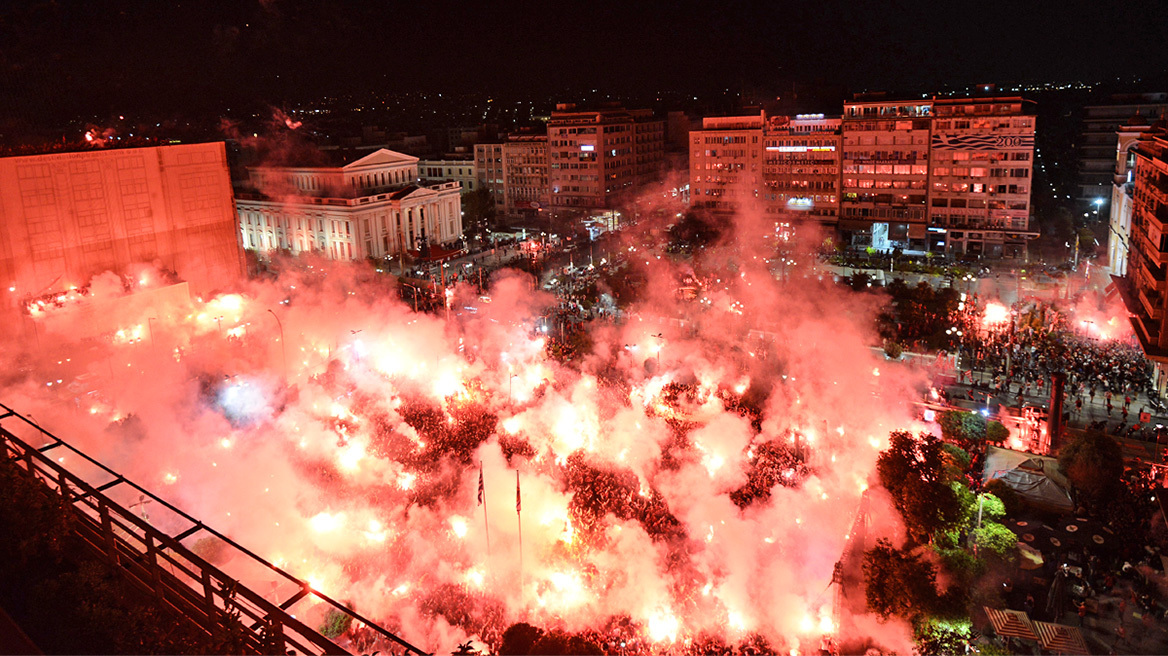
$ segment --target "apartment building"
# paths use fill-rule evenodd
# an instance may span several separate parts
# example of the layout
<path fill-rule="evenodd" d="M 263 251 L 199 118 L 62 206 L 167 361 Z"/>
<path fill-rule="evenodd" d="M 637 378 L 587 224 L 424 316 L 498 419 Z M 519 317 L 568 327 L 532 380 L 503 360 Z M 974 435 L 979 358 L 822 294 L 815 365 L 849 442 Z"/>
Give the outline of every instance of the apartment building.
<path fill-rule="evenodd" d="M 762 200 L 767 214 L 813 220 L 834 230 L 838 221 L 840 192 L 841 122 L 840 118 L 827 118 L 821 114 L 805 114 L 792 117 L 778 116 L 768 118 L 763 137 Z"/>
<path fill-rule="evenodd" d="M 841 162 L 842 177 L 839 230 L 844 244 L 881 250 L 899 249 L 922 252 L 928 247 L 927 230 L 928 162 L 932 112 L 932 101 L 881 101 L 845 103 L 841 126 L 842 155 Z"/>
<path fill-rule="evenodd" d="M 690 132 L 690 182 L 691 206 L 716 211 L 731 211 L 756 205 L 762 189 L 762 149 L 765 113 L 755 115 L 720 117 L 707 117 L 702 120 L 702 129 Z"/>
<path fill-rule="evenodd" d="M 1128 310 L 1133 314 L 1132 323 L 1143 351 L 1155 363 L 1157 388 L 1163 395 L 1168 378 L 1168 126 L 1161 122 L 1142 134 L 1134 149 L 1135 165 L 1132 188 L 1133 206 L 1127 275 L 1118 281 L 1118 286 Z"/>
<path fill-rule="evenodd" d="M 628 197 L 641 186 L 659 176 L 664 156 L 665 122 L 655 118 L 651 110 L 630 110 L 620 107 L 585 110 L 570 104 L 559 104 L 548 121 L 549 180 L 552 215 L 559 217 L 585 213 L 591 210 L 611 208 Z"/>
<path fill-rule="evenodd" d="M 1039 235 L 1030 230 L 1030 208 L 1035 128 L 1035 116 L 1023 114 L 1023 100 L 1017 97 L 933 101 L 933 122 L 929 153 L 928 233 L 930 251 L 962 255 L 1017 258 L 1025 254 L 1027 241 Z"/>
<path fill-rule="evenodd" d="M 1116 146 L 1113 161 L 1112 185 L 1109 218 L 1108 257 L 1107 264 L 1110 274 L 1118 276 L 1125 276 L 1128 269 L 1132 216 L 1134 209 L 1134 178 L 1136 159 L 1135 149 L 1141 136 L 1150 129 L 1150 125 L 1138 117 L 1134 117 L 1116 131 Z"/>
<path fill-rule="evenodd" d="M 503 157 L 504 195 L 503 212 L 509 216 L 536 214 L 547 209 L 550 205 L 550 193 L 548 167 L 548 135 L 529 134 L 527 135 L 511 135 L 502 147 Z"/>
<path fill-rule="evenodd" d="M 487 189 L 491 194 L 497 208 L 502 208 L 505 203 L 505 175 L 502 143 L 477 143 L 474 149 L 474 164 L 479 187 Z"/>
<path fill-rule="evenodd" d="M 1104 104 L 1083 107 L 1082 129 L 1078 139 L 1078 172 L 1077 199 L 1088 208 L 1098 199 L 1106 200 L 1109 196 L 1114 168 L 1113 163 L 1116 132 L 1122 128 L 1134 117 L 1146 124 L 1168 116 L 1168 93 L 1112 94 Z"/>

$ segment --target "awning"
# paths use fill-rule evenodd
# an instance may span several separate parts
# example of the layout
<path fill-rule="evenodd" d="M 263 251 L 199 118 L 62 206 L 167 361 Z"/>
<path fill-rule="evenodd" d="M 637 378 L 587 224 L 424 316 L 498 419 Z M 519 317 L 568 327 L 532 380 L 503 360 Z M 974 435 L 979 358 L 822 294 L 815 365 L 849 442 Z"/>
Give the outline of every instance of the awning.
<path fill-rule="evenodd" d="M 1104 297 L 1105 301 L 1109 302 L 1117 296 L 1119 295 L 1119 289 L 1114 280 L 1105 287 L 1104 292 Z"/>
<path fill-rule="evenodd" d="M 1038 637 L 1026 612 L 1006 609 L 1001 610 L 983 607 L 998 636 L 1027 639 L 1037 641 Z"/>
<path fill-rule="evenodd" d="M 1045 649 L 1061 654 L 1090 654 L 1079 628 L 1063 625 L 1036 621 L 1032 622 L 1038 633 L 1041 646 Z"/>

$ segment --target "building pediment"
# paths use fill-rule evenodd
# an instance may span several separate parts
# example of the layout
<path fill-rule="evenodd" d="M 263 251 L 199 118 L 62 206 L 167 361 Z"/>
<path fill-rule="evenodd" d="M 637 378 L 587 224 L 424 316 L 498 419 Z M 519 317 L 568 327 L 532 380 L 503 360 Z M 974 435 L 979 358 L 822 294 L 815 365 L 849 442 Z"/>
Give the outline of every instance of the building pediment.
<path fill-rule="evenodd" d="M 381 148 L 341 167 L 346 171 L 356 171 L 391 166 L 412 165 L 417 164 L 419 158 L 387 149 Z"/>
<path fill-rule="evenodd" d="M 422 201 L 430 197 L 438 196 L 440 192 L 431 188 L 411 185 L 396 191 L 390 195 L 390 200 L 401 201 Z"/>

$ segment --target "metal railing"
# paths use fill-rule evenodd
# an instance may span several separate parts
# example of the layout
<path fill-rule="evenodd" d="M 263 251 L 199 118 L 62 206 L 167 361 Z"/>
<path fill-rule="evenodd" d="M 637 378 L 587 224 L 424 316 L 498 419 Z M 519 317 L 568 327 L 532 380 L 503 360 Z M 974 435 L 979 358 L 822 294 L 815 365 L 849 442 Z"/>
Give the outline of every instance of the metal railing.
<path fill-rule="evenodd" d="M 211 635 L 237 621 L 244 629 L 244 648 L 253 653 L 349 654 L 345 649 L 290 614 L 293 605 L 312 594 L 328 606 L 325 612 L 339 612 L 368 627 L 376 637 L 405 648 L 407 653 L 427 653 L 322 593 L 191 516 L 65 442 L 7 406 L 0 403 L 0 455 L 46 486 L 46 493 L 57 494 L 71 507 L 70 527 L 83 544 L 112 563 L 135 586 L 161 600 Z M 279 583 L 290 583 L 295 591 L 278 604 L 244 585 L 184 545 L 197 536 L 213 537 L 234 555 L 244 555 L 244 563 L 275 577 L 273 592 Z M 173 535 L 163 532 L 130 508 L 149 503 L 157 511 L 164 509 L 187 528 Z M 109 480 L 94 485 L 61 464 L 66 454 L 82 458 L 80 465 Z M 110 491 L 138 493 L 138 502 L 127 507 L 110 498 Z M 28 441 L 44 442 L 36 447 Z"/>

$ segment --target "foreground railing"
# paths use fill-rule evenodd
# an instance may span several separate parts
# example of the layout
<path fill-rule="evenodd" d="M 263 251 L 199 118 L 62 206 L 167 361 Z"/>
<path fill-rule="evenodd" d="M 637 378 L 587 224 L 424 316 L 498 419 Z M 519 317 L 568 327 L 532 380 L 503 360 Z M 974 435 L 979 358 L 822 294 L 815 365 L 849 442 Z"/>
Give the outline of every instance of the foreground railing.
<path fill-rule="evenodd" d="M 46 485 L 46 492 L 59 494 L 74 510 L 70 527 L 86 546 L 115 565 L 133 585 L 153 595 L 212 635 L 235 620 L 245 629 L 244 647 L 255 653 L 344 654 L 350 653 L 289 613 L 295 604 L 311 594 L 329 606 L 328 611 L 339 612 L 368 627 L 375 636 L 405 648 L 407 653 L 424 654 L 420 649 L 332 599 L 191 516 L 66 443 L 7 406 L 0 404 L 0 439 L 3 445 L 2 456 L 27 472 L 29 476 Z M 277 604 L 221 571 L 182 543 L 197 538 L 214 537 L 231 556 L 243 555 L 246 559 L 233 565 L 272 578 L 273 595 L 282 587 L 295 590 Z M 186 524 L 186 528 L 172 535 L 161 531 L 131 508 L 150 505 L 151 513 L 167 512 L 169 523 Z M 109 479 L 93 485 L 63 465 L 64 455 L 80 457 L 75 469 L 83 467 L 93 476 Z M 124 505 L 111 498 L 115 494 L 128 497 L 133 503 Z"/>

